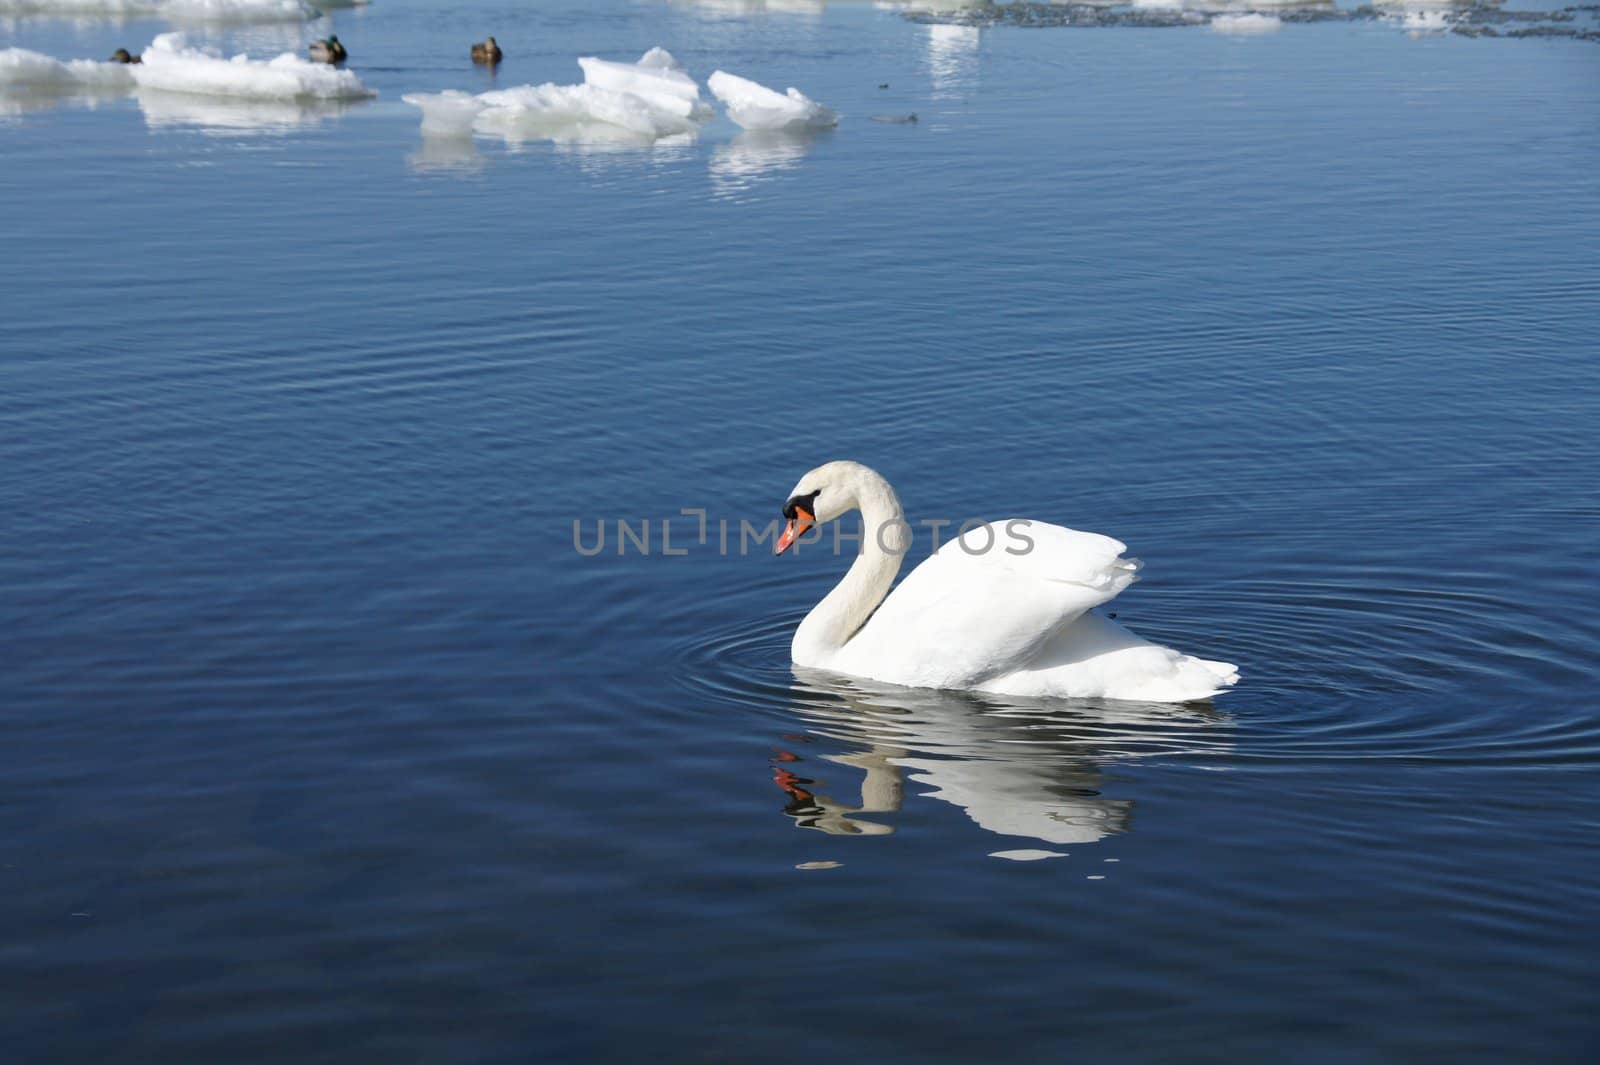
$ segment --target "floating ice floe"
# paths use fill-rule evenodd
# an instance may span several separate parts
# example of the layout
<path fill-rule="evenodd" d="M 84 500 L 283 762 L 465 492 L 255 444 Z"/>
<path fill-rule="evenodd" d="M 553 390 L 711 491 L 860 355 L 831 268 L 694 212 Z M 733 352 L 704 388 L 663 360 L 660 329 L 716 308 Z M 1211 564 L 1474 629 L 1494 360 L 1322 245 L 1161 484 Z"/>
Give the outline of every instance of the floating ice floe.
<path fill-rule="evenodd" d="M 1176 11 L 1230 14 L 1241 16 L 1276 11 L 1335 11 L 1336 5 L 1335 0 L 1132 0 L 1132 8 L 1138 11 Z"/>
<path fill-rule="evenodd" d="M 177 22 L 260 22 L 307 21 L 320 17 L 321 12 L 304 0 L 0 0 L 0 15 L 78 18 L 157 18 Z"/>
<path fill-rule="evenodd" d="M 1282 21 L 1276 16 L 1252 13 L 1235 15 L 1218 15 L 1211 20 L 1210 27 L 1213 32 L 1234 35 L 1259 35 L 1279 32 L 1283 27 Z"/>
<path fill-rule="evenodd" d="M 1424 2 L 1420 0 L 1406 0 L 1401 3 L 1387 3 L 1378 5 L 1386 22 L 1399 24 L 1401 28 L 1415 35 L 1447 32 L 1458 21 L 1459 15 L 1446 4 Z"/>
<path fill-rule="evenodd" d="M 331 100 L 366 98 L 374 95 L 352 71 L 309 61 L 287 52 L 269 60 L 254 60 L 243 54 L 224 59 L 217 52 L 189 47 L 181 32 L 159 35 L 143 53 L 143 63 L 128 68 L 139 88 L 179 93 L 264 100 L 316 99 Z"/>
<path fill-rule="evenodd" d="M 286 128 L 318 120 L 339 102 L 359 100 L 373 96 L 353 72 L 309 62 L 287 52 L 269 60 L 253 60 L 243 54 L 226 60 L 216 53 L 188 47 L 181 33 L 160 34 L 143 52 L 143 62 L 135 65 L 87 60 L 62 60 L 14 47 L 0 51 L 0 105 L 25 110 L 45 98 L 93 98 L 136 96 L 152 125 L 187 125 L 241 129 Z"/>
<path fill-rule="evenodd" d="M 26 93 L 64 95 L 119 95 L 131 91 L 135 85 L 129 66 L 115 62 L 100 62 L 84 59 L 63 61 L 44 54 L 19 48 L 0 49 L 0 93 Z"/>
<path fill-rule="evenodd" d="M 401 99 L 423 111 L 422 130 L 431 134 L 496 133 L 510 140 L 541 139 L 573 143 L 616 143 L 621 146 L 647 145 L 671 138 L 692 137 L 713 114 L 697 84 L 665 49 L 653 48 L 634 64 L 585 57 L 578 60 L 586 81 L 579 85 L 526 85 L 474 95 L 452 90 L 436 94 L 407 94 Z"/>
<path fill-rule="evenodd" d="M 1399 19 L 1403 28 L 1414 33 L 1432 33 L 1443 32 L 1449 29 L 1454 21 L 1446 12 L 1439 10 L 1413 11 L 1403 13 Z"/>
<path fill-rule="evenodd" d="M 811 99 L 792 87 L 782 94 L 750 80 L 719 70 L 710 75 L 707 85 L 712 93 L 726 108 L 730 119 L 746 130 L 768 132 L 789 132 L 829 128 L 837 125 L 838 119 L 835 112 Z"/>

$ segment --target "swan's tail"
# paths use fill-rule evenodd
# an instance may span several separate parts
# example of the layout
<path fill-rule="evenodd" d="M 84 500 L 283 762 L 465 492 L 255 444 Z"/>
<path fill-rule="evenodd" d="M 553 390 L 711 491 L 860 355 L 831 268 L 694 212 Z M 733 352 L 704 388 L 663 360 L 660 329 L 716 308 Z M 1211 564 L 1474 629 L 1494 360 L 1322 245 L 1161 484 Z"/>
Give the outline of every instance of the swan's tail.
<path fill-rule="evenodd" d="M 1237 683 L 1241 677 L 1237 666 L 1226 662 L 1189 657 L 1185 665 L 1195 667 L 1199 670 L 1203 670 L 1210 675 L 1209 679 L 1213 682 L 1216 688 L 1207 695 L 1213 695 Z"/>

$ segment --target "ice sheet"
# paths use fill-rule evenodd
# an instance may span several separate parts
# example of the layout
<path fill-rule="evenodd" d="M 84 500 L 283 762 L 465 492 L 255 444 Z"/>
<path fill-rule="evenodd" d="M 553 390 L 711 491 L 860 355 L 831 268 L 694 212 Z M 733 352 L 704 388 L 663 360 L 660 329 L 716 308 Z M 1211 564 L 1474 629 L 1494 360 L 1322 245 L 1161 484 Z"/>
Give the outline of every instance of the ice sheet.
<path fill-rule="evenodd" d="M 578 62 L 584 73 L 586 87 L 639 98 L 647 102 L 652 109 L 697 123 L 710 119 L 713 113 L 709 105 L 701 99 L 699 86 L 664 48 L 655 47 L 633 64 L 603 60 L 593 57 L 580 58 Z"/>
<path fill-rule="evenodd" d="M 131 91 L 135 85 L 129 67 L 119 63 L 81 59 L 62 61 L 47 55 L 19 48 L 0 49 L 0 91 L 51 94 L 119 94 Z"/>
<path fill-rule="evenodd" d="M 223 58 L 214 51 L 190 48 L 181 32 L 159 35 L 143 53 L 143 64 L 128 67 L 139 88 L 170 92 L 264 100 L 313 99 L 357 99 L 375 95 L 363 85 L 355 73 L 286 53 L 269 60 L 254 60 L 245 55 Z"/>
<path fill-rule="evenodd" d="M 1132 0 L 1132 8 L 1137 11 L 1167 11 L 1212 12 L 1240 15 L 1270 11 L 1334 11 L 1336 6 L 1333 0 Z"/>
<path fill-rule="evenodd" d="M 647 146 L 665 138 L 693 136 L 713 113 L 701 96 L 699 86 L 664 49 L 653 48 L 634 64 L 585 57 L 578 60 L 586 81 L 576 85 L 526 85 L 474 95 L 452 90 L 435 94 L 408 94 L 401 99 L 423 111 L 423 131 L 432 134 L 477 132 L 497 134 L 510 141 L 547 139 L 561 143 L 612 143 L 624 146 Z"/>
<path fill-rule="evenodd" d="M 470 133 L 476 119 L 486 107 L 478 97 L 458 90 L 448 90 L 437 94 L 406 94 L 402 96 L 402 101 L 422 110 L 421 128 L 425 134 L 445 135 Z"/>
<path fill-rule="evenodd" d="M 782 94 L 748 79 L 719 70 L 708 79 L 708 89 L 727 109 L 730 119 L 746 130 L 771 132 L 829 128 L 837 124 L 837 114 L 792 87 Z"/>
<path fill-rule="evenodd" d="M 1275 16 L 1259 14 L 1242 14 L 1238 15 L 1218 15 L 1211 20 L 1210 27 L 1214 32 L 1233 35 L 1259 35 L 1279 32 L 1283 27 L 1282 21 Z"/>
<path fill-rule="evenodd" d="M 0 15 L 43 15 L 79 18 L 101 17 L 122 18 L 158 18 L 178 22 L 256 22 L 307 21 L 320 17 L 320 11 L 303 0 L 0 0 Z"/>

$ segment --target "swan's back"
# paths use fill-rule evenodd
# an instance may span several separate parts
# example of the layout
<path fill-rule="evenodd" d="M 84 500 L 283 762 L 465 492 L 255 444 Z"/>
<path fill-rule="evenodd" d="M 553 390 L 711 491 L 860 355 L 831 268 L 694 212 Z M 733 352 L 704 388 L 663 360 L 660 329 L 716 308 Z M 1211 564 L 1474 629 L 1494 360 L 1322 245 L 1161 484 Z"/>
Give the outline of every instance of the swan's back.
<path fill-rule="evenodd" d="M 948 542 L 908 575 L 841 651 L 833 669 L 914 687 L 971 688 L 1028 666 L 1057 632 L 1093 607 L 1110 600 L 1136 579 L 1138 562 L 1120 557 L 1125 545 L 1113 538 L 1036 521 L 1014 519 L 976 528 Z"/>

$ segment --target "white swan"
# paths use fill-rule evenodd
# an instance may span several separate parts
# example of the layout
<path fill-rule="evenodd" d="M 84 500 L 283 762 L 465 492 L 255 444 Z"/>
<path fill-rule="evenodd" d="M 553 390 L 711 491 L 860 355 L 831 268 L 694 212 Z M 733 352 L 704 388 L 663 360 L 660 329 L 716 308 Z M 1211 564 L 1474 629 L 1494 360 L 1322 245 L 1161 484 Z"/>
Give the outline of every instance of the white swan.
<path fill-rule="evenodd" d="M 1019 518 L 976 528 L 944 544 L 887 596 L 911 538 L 898 497 L 882 475 L 859 463 L 838 460 L 815 468 L 800 479 L 783 508 L 788 522 L 774 548 L 780 555 L 809 530 L 860 508 L 864 521 L 859 555 L 841 581 L 809 613 L 796 630 L 791 651 L 795 664 L 910 687 L 982 691 L 1023 696 L 1178 702 L 1207 698 L 1238 681 L 1238 670 L 1232 664 L 1196 658 L 1144 640 L 1114 622 L 1089 611 L 1113 598 L 1135 580 L 1140 562 L 1120 557 L 1126 545 L 1109 537 Z"/>

